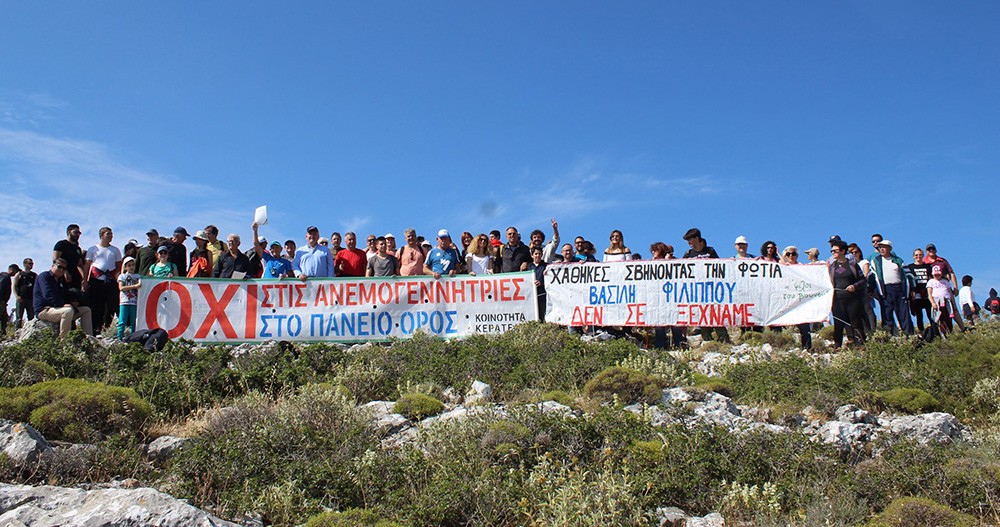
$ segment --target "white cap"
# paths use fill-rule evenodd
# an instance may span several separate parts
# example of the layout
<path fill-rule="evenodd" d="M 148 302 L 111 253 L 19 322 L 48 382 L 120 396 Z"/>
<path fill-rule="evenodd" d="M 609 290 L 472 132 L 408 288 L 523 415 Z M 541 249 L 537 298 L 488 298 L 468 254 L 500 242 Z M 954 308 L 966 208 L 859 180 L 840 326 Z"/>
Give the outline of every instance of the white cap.
<path fill-rule="evenodd" d="M 737 244 L 748 244 L 748 241 L 746 237 L 742 235 L 741 235 L 736 238 L 734 243 Z"/>
<path fill-rule="evenodd" d="M 888 240 L 884 239 L 878 243 L 879 246 L 883 245 L 887 246 L 891 248 L 892 246 L 892 242 Z"/>
<path fill-rule="evenodd" d="M 391 238 L 394 239 L 395 239 L 393 234 L 391 232 L 386 234 L 383 237 L 387 239 Z"/>
<path fill-rule="evenodd" d="M 444 238 L 446 237 L 451 239 L 449 231 L 446 229 L 440 229 L 437 234 L 438 239 L 439 238 Z"/>

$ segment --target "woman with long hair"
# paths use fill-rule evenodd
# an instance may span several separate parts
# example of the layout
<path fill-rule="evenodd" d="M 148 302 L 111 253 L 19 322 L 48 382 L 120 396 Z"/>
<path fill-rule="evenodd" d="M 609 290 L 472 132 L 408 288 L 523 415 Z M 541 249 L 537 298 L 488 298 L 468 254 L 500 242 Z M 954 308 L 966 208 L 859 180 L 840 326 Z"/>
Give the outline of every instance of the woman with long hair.
<path fill-rule="evenodd" d="M 489 239 L 486 234 L 481 233 L 472 239 L 467 249 L 467 253 L 465 257 L 466 267 L 470 276 L 493 274 L 493 258 Z"/>
<path fill-rule="evenodd" d="M 778 250 L 775 242 L 769 240 L 764 242 L 761 247 L 760 255 L 757 259 L 761 260 L 774 262 L 776 263 L 780 261 Z"/>
<path fill-rule="evenodd" d="M 622 232 L 616 229 L 611 232 L 610 237 L 610 245 L 604 252 L 603 262 L 615 262 L 626 261 L 631 258 L 631 251 L 624 245 Z"/>

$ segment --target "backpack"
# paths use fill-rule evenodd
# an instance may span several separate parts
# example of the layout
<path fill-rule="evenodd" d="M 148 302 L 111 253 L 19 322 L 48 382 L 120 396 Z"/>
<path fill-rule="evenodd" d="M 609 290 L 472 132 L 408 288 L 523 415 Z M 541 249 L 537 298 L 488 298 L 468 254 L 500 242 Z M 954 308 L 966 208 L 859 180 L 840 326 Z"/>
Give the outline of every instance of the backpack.
<path fill-rule="evenodd" d="M 169 340 L 166 330 L 157 329 L 137 331 L 127 336 L 123 341 L 127 343 L 140 343 L 148 351 L 161 351 Z"/>
<path fill-rule="evenodd" d="M 984 307 L 992 314 L 996 315 L 1000 315 L 1000 297 L 991 297 L 985 302 Z"/>
<path fill-rule="evenodd" d="M 18 273 L 16 293 L 18 297 L 27 298 L 32 294 L 35 280 L 37 275 L 33 272 L 29 273 L 22 271 Z"/>

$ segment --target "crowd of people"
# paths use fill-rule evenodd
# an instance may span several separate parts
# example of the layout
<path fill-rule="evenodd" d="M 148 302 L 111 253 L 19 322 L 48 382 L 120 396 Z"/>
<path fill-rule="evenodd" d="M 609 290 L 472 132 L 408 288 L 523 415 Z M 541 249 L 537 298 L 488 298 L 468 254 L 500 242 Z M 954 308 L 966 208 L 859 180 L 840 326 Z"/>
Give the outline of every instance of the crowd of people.
<path fill-rule="evenodd" d="M 314 225 L 306 228 L 305 243 L 270 241 L 259 234 L 259 225 L 251 225 L 252 247 L 242 251 L 240 235 L 233 233 L 221 241 L 218 228 L 211 224 L 191 235 L 184 227 L 178 227 L 166 238 L 156 228 L 147 231 L 145 244 L 130 239 L 121 250 L 114 243 L 111 227 L 101 227 L 98 242 L 86 249 L 80 244 L 81 226 L 70 224 L 65 237 L 54 244 L 51 268 L 37 274 L 29 257 L 0 274 L 0 335 L 5 335 L 11 314 L 17 327 L 35 317 L 57 325 L 62 336 L 76 324 L 87 334 L 97 334 L 116 321 L 119 340 L 135 329 L 137 299 L 143 276 L 299 280 L 322 277 L 440 276 L 495 274 L 533 270 L 538 293 L 539 311 L 544 320 L 546 300 L 544 273 L 547 265 L 587 262 L 618 262 L 644 258 L 625 245 L 623 232 L 614 229 L 600 259 L 595 244 L 581 236 L 562 246 L 557 221 L 551 220 L 552 238 L 536 228 L 525 245 L 517 228 L 508 226 L 502 242 L 500 230 L 476 234 L 464 230 L 456 241 L 447 229 L 438 230 L 433 243 L 407 228 L 399 245 L 392 233 L 367 236 L 365 249 L 359 249 L 355 232 L 333 232 L 327 239 Z M 838 235 L 829 238 L 830 256 L 823 260 L 817 247 L 804 251 L 806 261 L 800 261 L 798 248 L 790 245 L 780 249 L 774 241 L 764 241 L 757 257 L 749 252 L 749 240 L 741 235 L 735 238 L 732 258 L 765 260 L 790 265 L 827 265 L 834 290 L 831 318 L 834 329 L 834 345 L 839 348 L 845 338 L 859 346 L 879 325 L 894 334 L 914 334 L 915 330 L 930 338 L 950 332 L 955 324 L 963 331 L 983 315 L 1000 318 L 1000 299 L 993 288 L 981 309 L 971 289 L 972 277 L 965 274 L 960 280 L 948 260 L 938 255 L 934 243 L 912 250 L 912 263 L 906 263 L 881 234 L 872 234 L 870 254 L 866 257 L 858 244 L 844 242 Z M 682 236 L 688 247 L 681 258 L 721 258 L 694 227 Z M 686 327 L 654 328 L 654 347 L 686 346 Z M 648 247 L 652 260 L 676 259 L 673 246 L 659 241 Z M 727 329 L 723 328 L 699 328 L 703 337 L 729 340 Z M 812 324 L 799 326 L 803 347 L 810 348 Z M 12 295 L 16 308 L 9 315 L 7 306 Z M 194 240 L 189 251 L 187 239 Z"/>

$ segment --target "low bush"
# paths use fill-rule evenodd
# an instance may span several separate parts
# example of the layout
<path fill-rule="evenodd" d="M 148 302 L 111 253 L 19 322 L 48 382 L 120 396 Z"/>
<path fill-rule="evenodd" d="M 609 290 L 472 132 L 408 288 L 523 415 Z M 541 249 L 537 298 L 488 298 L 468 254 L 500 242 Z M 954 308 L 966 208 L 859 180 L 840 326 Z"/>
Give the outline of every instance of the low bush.
<path fill-rule="evenodd" d="M 418 393 L 408 393 L 401 396 L 396 402 L 394 406 L 394 412 L 402 415 L 412 420 L 420 420 L 424 418 L 439 414 L 444 408 L 443 402 L 429 395 Z"/>
<path fill-rule="evenodd" d="M 112 434 L 137 434 L 152 410 L 149 404 L 140 398 L 131 389 L 90 382 L 80 379 L 59 379 L 24 387 L 0 388 L 0 416 L 8 419 L 29 423 L 50 439 L 60 439 L 78 442 L 92 442 Z"/>
<path fill-rule="evenodd" d="M 355 460 L 362 459 L 367 451 L 378 449 L 378 440 L 364 415 L 357 411 L 352 401 L 323 386 L 307 386 L 294 395 L 284 396 L 275 401 L 258 393 L 242 397 L 224 411 L 217 412 L 209 419 L 202 434 L 187 444 L 172 460 L 165 486 L 167 492 L 190 500 L 198 506 L 212 509 L 222 516 L 231 517 L 253 510 L 261 511 L 266 522 L 278 525 L 297 525 L 326 507 L 364 507 L 363 492 L 351 475 Z"/>
<path fill-rule="evenodd" d="M 341 512 L 323 512 L 311 518 L 305 523 L 304 527 L 403 527 L 402 525 L 394 521 L 382 519 L 379 515 L 372 511 L 364 509 L 351 509 Z"/>
<path fill-rule="evenodd" d="M 732 385 L 725 378 L 719 377 L 713 377 L 700 373 L 694 373 L 692 376 L 692 386 L 708 391 L 714 392 L 728 397 L 732 397 L 733 393 Z"/>
<path fill-rule="evenodd" d="M 609 402 L 615 399 L 624 404 L 630 404 L 638 402 L 654 403 L 660 399 L 661 391 L 665 384 L 660 378 L 634 370 L 615 366 L 603 370 L 587 383 L 584 388 L 584 394 L 589 397 L 600 400 Z"/>
<path fill-rule="evenodd" d="M 911 414 L 919 414 L 934 411 L 939 408 L 939 402 L 931 395 L 925 391 L 917 388 L 895 388 L 890 390 L 882 392 L 878 392 L 877 396 L 886 407 Z"/>
<path fill-rule="evenodd" d="M 884 511 L 866 525 L 869 527 L 972 527 L 978 524 L 973 516 L 960 513 L 945 505 L 926 498 L 914 497 L 907 497 L 894 500 Z"/>

